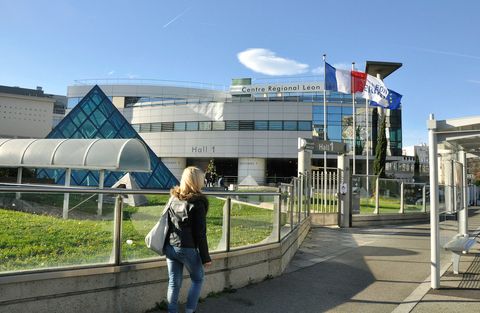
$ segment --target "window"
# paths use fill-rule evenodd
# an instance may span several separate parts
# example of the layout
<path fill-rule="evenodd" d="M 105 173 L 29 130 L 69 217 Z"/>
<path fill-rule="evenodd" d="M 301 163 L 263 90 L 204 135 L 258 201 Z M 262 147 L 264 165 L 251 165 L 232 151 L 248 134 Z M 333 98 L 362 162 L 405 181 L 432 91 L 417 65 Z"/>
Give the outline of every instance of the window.
<path fill-rule="evenodd" d="M 239 130 L 239 121 L 226 121 L 225 124 L 225 129 L 228 131 L 234 131 Z"/>
<path fill-rule="evenodd" d="M 245 131 L 249 131 L 254 130 L 254 121 L 239 121 L 239 130 Z"/>
<path fill-rule="evenodd" d="M 189 131 L 198 131 L 199 127 L 199 123 L 197 122 L 186 122 L 186 130 Z"/>
<path fill-rule="evenodd" d="M 214 121 L 216 122 L 212 122 L 212 130 L 225 130 L 225 122 L 223 121 Z"/>
<path fill-rule="evenodd" d="M 330 114 L 341 114 L 342 108 L 341 106 L 329 106 L 327 109 L 327 113 Z"/>
<path fill-rule="evenodd" d="M 310 121 L 298 121 L 298 130 L 301 131 L 311 131 L 312 129 L 312 122 Z"/>
<path fill-rule="evenodd" d="M 268 121 L 255 121 L 254 124 L 255 130 L 268 130 Z"/>
<path fill-rule="evenodd" d="M 72 108 L 78 104 L 80 102 L 81 98 L 75 97 L 73 98 L 68 98 L 67 107 L 68 108 Z"/>
<path fill-rule="evenodd" d="M 269 130 L 277 131 L 281 131 L 283 127 L 282 122 L 283 121 L 269 121 Z"/>
<path fill-rule="evenodd" d="M 327 124 L 327 136 L 328 140 L 331 140 L 340 141 L 342 137 L 341 130 L 341 126 L 328 126 Z"/>
<path fill-rule="evenodd" d="M 142 123 L 144 124 L 140 124 L 140 130 L 138 131 L 143 132 L 150 132 L 151 130 L 151 124 L 149 123 Z"/>
<path fill-rule="evenodd" d="M 160 132 L 161 130 L 161 123 L 151 123 L 151 132 Z"/>
<path fill-rule="evenodd" d="M 297 129 L 297 121 L 284 121 L 283 129 L 286 131 L 296 131 Z"/>
<path fill-rule="evenodd" d="M 199 122 L 199 130 L 202 131 L 210 131 L 212 128 L 212 124 L 209 120 L 209 122 Z"/>
<path fill-rule="evenodd" d="M 161 131 L 164 132 L 172 132 L 174 128 L 173 122 L 162 122 L 161 125 Z"/>
<path fill-rule="evenodd" d="M 174 125 L 174 131 L 185 131 L 185 122 L 175 122 Z"/>

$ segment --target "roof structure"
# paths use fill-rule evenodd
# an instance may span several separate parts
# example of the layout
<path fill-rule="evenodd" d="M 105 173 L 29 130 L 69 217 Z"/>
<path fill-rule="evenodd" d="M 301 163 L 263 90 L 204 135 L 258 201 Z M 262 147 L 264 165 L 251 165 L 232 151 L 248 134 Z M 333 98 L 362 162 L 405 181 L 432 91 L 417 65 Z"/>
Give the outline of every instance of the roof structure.
<path fill-rule="evenodd" d="M 444 148 L 456 150 L 462 150 L 476 157 L 480 156 L 480 116 L 472 116 L 468 117 L 458 118 L 443 120 L 439 120 L 433 121 L 436 123 L 435 131 L 437 138 L 439 144 L 443 144 Z"/>
<path fill-rule="evenodd" d="M 112 139 L 116 138 L 125 139 L 139 139 L 145 146 L 149 154 L 151 173 L 140 173 L 136 172 L 132 174 L 140 188 L 161 189 L 168 189 L 179 183 L 175 177 L 134 129 L 131 125 L 112 103 L 111 101 L 98 86 L 94 86 L 85 96 L 64 118 L 51 132 L 46 138 L 53 139 Z M 99 182 L 99 173 L 96 171 L 84 170 L 73 170 L 71 180 L 72 185 L 90 186 L 97 186 Z M 38 177 L 52 179 L 58 184 L 64 184 L 65 180 L 65 170 L 59 169 L 54 169 L 44 168 L 36 172 Z M 124 175 L 125 171 L 105 171 L 105 187 L 110 187 Z"/>
<path fill-rule="evenodd" d="M 150 161 L 148 151 L 144 144 L 139 139 L 0 139 L 0 167 L 54 168 L 59 169 L 110 170 L 116 171 L 137 172 L 150 172 Z"/>

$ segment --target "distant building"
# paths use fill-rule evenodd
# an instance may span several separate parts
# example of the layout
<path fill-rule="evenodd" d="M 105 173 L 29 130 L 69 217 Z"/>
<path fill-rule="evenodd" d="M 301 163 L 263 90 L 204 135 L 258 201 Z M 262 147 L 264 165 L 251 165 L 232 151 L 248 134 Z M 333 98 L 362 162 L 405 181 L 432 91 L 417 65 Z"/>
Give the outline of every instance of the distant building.
<path fill-rule="evenodd" d="M 45 94 L 41 86 L 35 89 L 31 89 L 16 87 L 0 86 L 0 138 L 44 138 L 62 119 L 65 113 L 67 97 L 59 95 Z"/>

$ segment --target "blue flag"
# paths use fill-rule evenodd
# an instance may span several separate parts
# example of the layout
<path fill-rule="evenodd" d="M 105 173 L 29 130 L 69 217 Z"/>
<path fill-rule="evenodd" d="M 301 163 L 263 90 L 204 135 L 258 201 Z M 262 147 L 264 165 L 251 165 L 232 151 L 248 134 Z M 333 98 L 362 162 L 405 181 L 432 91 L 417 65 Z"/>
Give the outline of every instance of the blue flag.
<path fill-rule="evenodd" d="M 379 103 L 373 101 L 369 101 L 371 106 L 376 106 L 381 107 L 392 110 L 399 109 L 401 104 L 402 95 L 392 90 L 388 89 L 388 94 L 385 99 L 384 99 Z"/>

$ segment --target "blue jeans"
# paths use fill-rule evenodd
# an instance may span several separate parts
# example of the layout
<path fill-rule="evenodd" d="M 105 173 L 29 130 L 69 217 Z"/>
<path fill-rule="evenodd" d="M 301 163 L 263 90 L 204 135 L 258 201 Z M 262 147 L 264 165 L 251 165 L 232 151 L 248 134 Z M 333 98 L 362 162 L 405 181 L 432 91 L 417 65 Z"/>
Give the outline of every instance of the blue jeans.
<path fill-rule="evenodd" d="M 186 306 L 186 312 L 189 313 L 194 312 L 197 306 L 204 278 L 204 272 L 203 265 L 200 258 L 198 250 L 194 248 L 185 248 L 173 246 L 166 244 L 165 249 L 165 254 L 167 259 L 167 263 L 169 276 L 169 280 L 167 296 L 169 313 L 177 313 L 178 309 L 178 298 L 182 282 L 184 265 L 190 274 L 191 282 L 191 286 L 189 290 Z"/>

